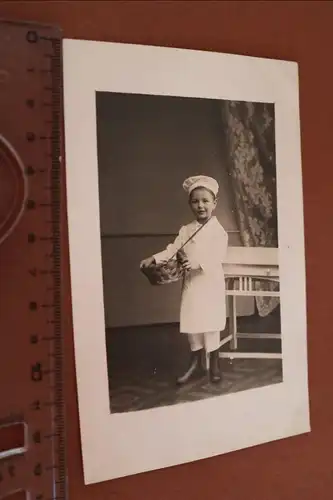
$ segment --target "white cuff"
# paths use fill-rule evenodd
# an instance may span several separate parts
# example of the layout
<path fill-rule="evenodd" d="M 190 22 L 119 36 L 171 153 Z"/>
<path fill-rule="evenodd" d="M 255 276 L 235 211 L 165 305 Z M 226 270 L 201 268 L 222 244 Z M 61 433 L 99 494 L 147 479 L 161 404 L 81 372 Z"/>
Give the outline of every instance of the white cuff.
<path fill-rule="evenodd" d="M 164 252 L 160 252 L 158 253 L 153 255 L 154 260 L 155 258 L 155 263 L 158 264 L 159 264 L 164 261 L 166 260 L 165 257 L 165 256 Z"/>

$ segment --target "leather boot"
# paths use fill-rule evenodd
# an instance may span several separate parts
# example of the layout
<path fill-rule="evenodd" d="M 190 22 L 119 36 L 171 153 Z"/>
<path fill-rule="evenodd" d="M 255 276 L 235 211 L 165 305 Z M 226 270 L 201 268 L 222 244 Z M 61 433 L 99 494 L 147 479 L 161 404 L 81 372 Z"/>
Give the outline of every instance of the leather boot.
<path fill-rule="evenodd" d="M 216 350 L 210 353 L 210 379 L 212 383 L 219 383 L 222 379 L 219 356 L 219 350 Z"/>
<path fill-rule="evenodd" d="M 191 352 L 190 364 L 188 368 L 184 374 L 177 379 L 177 385 L 183 385 L 190 381 L 200 377 L 204 375 L 204 371 L 202 363 L 202 359 L 203 349 Z"/>

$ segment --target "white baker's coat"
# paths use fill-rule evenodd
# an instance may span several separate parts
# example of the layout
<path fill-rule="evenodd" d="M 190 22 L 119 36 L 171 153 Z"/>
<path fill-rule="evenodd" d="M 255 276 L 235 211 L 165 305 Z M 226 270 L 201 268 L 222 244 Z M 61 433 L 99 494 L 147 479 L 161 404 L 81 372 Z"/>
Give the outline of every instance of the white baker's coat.
<path fill-rule="evenodd" d="M 228 243 L 228 235 L 215 216 L 209 221 L 184 248 L 189 261 L 194 269 L 187 273 L 183 281 L 180 312 L 180 332 L 185 333 L 203 333 L 224 330 L 226 321 L 225 279 L 222 264 L 226 255 Z M 178 235 L 173 243 L 167 246 L 165 250 L 154 255 L 156 263 L 170 259 L 185 242 L 200 226 L 200 222 L 194 221 L 181 228 Z"/>

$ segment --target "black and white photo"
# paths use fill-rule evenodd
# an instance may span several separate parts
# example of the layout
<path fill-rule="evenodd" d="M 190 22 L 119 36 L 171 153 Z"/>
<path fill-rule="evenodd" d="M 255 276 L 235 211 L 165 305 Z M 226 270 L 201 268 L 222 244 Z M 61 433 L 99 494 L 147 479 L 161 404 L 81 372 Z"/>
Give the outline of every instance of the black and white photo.
<path fill-rule="evenodd" d="M 73 326 L 83 468 L 86 485 L 190 462 L 310 432 L 307 363 L 306 308 L 302 179 L 298 77 L 298 63 L 193 50 L 64 39 L 64 89 L 66 176 Z"/>
<path fill-rule="evenodd" d="M 133 411 L 205 398 L 281 382 L 282 374 L 279 304 L 278 247 L 274 114 L 274 104 L 241 102 L 161 96 L 96 92 L 100 216 L 105 314 L 111 412 Z M 154 274 L 162 267 L 166 276 L 155 279 Z M 149 276 L 145 281 L 140 270 Z M 151 287 L 150 283 L 166 286 Z M 237 324 L 244 330 L 238 333 Z"/>

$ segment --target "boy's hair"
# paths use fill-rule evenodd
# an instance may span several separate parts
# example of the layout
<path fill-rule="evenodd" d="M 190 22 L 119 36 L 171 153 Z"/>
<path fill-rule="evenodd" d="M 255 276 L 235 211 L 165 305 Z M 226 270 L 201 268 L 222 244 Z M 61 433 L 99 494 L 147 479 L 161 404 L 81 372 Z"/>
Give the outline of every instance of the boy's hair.
<path fill-rule="evenodd" d="M 204 186 L 198 186 L 190 192 L 189 196 L 189 200 L 191 201 L 193 193 L 199 189 L 203 189 L 210 193 L 213 198 L 214 201 L 218 200 L 217 199 L 217 197 L 213 191 L 212 191 L 208 188 Z"/>

